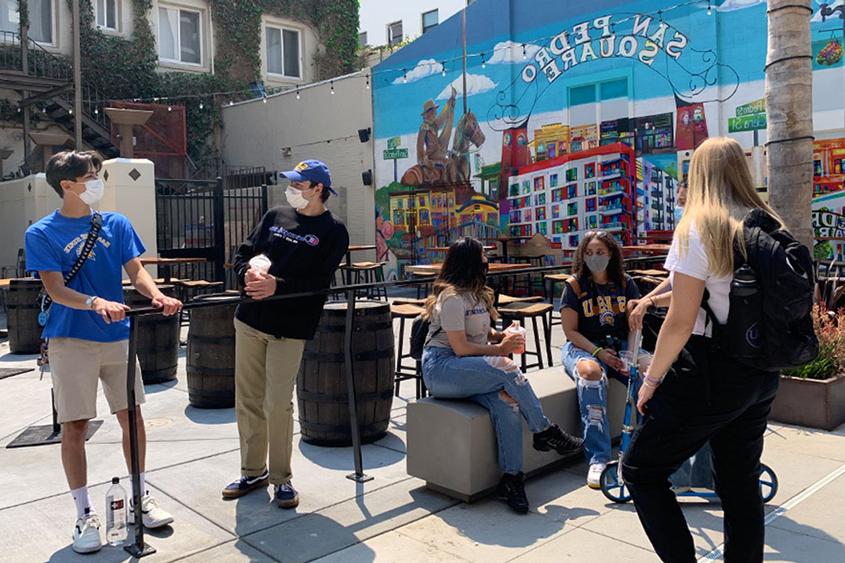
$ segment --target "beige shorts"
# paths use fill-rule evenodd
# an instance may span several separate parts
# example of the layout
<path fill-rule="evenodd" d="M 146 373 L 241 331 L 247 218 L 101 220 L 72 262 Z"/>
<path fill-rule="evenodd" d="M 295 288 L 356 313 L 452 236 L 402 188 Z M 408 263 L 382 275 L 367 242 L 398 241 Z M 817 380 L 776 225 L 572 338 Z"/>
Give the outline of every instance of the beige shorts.
<path fill-rule="evenodd" d="M 59 423 L 80 420 L 89 420 L 96 417 L 98 379 L 102 381 L 104 393 L 112 413 L 128 409 L 126 382 L 128 361 L 128 340 L 106 343 L 70 338 L 50 338 L 49 343 L 49 359 Z M 136 359 L 136 375 L 135 384 L 136 404 L 144 404 L 145 398 L 140 368 Z"/>

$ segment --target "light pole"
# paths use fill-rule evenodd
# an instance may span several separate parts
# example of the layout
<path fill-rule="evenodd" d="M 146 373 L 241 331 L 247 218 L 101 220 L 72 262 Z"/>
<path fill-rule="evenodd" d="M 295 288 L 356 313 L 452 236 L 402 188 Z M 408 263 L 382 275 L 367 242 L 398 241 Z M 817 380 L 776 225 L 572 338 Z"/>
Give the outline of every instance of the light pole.
<path fill-rule="evenodd" d="M 74 86 L 74 122 L 75 144 L 76 150 L 82 150 L 82 99 L 81 66 L 80 25 L 80 11 L 79 0 L 72 0 L 73 22 L 72 21 L 73 48 Z"/>

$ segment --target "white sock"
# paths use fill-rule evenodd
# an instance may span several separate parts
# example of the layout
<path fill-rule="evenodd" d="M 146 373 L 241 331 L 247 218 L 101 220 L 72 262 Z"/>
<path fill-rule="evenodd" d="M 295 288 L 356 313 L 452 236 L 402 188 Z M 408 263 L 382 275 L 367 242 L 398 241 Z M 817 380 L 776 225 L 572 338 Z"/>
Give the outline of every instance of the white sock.
<path fill-rule="evenodd" d="M 140 479 L 140 483 L 141 497 L 145 496 L 147 491 L 146 492 L 145 472 L 141 472 L 139 475 Z M 129 502 L 130 508 L 134 507 L 134 488 L 130 486 L 130 490 L 133 492 L 130 495 Z M 132 483 L 131 475 L 130 477 L 130 483 Z"/>
<path fill-rule="evenodd" d="M 89 514 L 94 513 L 95 511 L 92 505 L 87 486 L 84 486 L 70 491 L 76 507 L 77 513 L 77 518 L 82 518 L 86 513 L 86 508 Z"/>

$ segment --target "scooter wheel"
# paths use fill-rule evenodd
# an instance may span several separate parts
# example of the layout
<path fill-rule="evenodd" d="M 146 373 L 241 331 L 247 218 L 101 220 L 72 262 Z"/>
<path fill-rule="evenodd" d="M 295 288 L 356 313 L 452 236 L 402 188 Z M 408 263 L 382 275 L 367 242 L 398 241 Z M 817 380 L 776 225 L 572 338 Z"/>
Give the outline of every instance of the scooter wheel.
<path fill-rule="evenodd" d="M 600 482 L 601 490 L 605 497 L 616 503 L 626 503 L 631 500 L 631 496 L 627 487 L 622 480 L 621 471 L 621 467 L 618 461 L 613 461 L 608 463 L 601 475 Z"/>
<path fill-rule="evenodd" d="M 777 492 L 779 484 L 777 476 L 771 468 L 765 464 L 761 464 L 760 483 L 761 494 L 763 502 L 767 503 L 773 499 Z"/>

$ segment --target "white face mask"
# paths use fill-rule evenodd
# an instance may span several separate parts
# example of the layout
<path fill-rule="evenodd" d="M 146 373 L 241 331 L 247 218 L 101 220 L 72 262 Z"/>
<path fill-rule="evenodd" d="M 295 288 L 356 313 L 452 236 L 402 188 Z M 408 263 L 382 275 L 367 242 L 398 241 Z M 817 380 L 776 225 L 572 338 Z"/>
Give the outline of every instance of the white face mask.
<path fill-rule="evenodd" d="M 77 195 L 84 203 L 90 206 L 96 205 L 103 197 L 105 188 L 105 184 L 103 180 L 98 178 L 98 179 L 89 180 L 84 183 L 85 187 L 85 191 Z"/>
<path fill-rule="evenodd" d="M 597 274 L 605 271 L 609 264 L 610 256 L 606 255 L 590 255 L 584 257 L 584 261 L 591 272 Z"/>
<path fill-rule="evenodd" d="M 303 209 L 308 206 L 309 200 L 303 196 L 301 191 L 291 187 L 288 187 L 285 192 L 286 200 L 294 209 L 299 210 Z"/>

